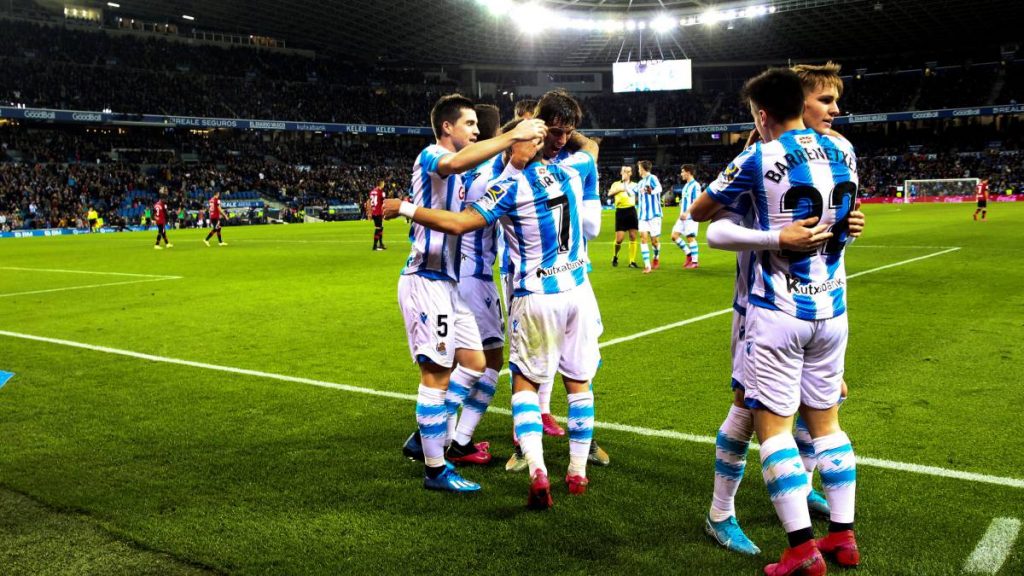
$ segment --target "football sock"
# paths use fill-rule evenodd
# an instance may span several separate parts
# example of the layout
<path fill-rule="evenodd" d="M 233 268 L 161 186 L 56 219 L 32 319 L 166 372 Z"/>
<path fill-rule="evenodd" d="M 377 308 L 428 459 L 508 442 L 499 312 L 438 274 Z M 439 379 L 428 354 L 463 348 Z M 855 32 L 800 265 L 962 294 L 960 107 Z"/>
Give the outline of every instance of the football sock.
<path fill-rule="evenodd" d="M 459 418 L 454 438 L 456 442 L 464 445 L 470 443 L 476 428 L 486 411 L 494 396 L 498 379 L 498 372 L 491 368 L 487 368 L 484 373 L 475 384 L 469 396 L 465 399 L 461 417 Z"/>
<path fill-rule="evenodd" d="M 446 422 L 445 391 L 428 387 L 420 383 L 417 396 L 416 417 L 424 454 L 425 463 L 428 468 L 444 466 L 444 445 L 446 434 Z"/>
<path fill-rule="evenodd" d="M 547 473 L 543 458 L 543 447 L 542 442 L 543 432 L 538 394 L 532 391 L 523 391 L 513 394 L 512 399 L 512 409 L 516 435 L 521 449 L 528 463 L 531 478 L 538 469 Z"/>
<path fill-rule="evenodd" d="M 981 219 L 984 220 L 986 219 L 987 211 L 988 210 L 983 210 Z"/>
<path fill-rule="evenodd" d="M 458 411 L 478 380 L 482 377 L 483 373 L 470 370 L 461 365 L 452 370 L 447 391 L 445 397 L 445 404 L 447 412 L 447 430 L 446 445 L 450 443 L 455 434 L 458 417 Z"/>
<path fill-rule="evenodd" d="M 621 242 L 615 242 L 614 247 L 614 249 L 613 258 L 617 259 L 621 248 Z"/>
<path fill-rule="evenodd" d="M 690 248 L 689 252 L 692 258 L 693 263 L 698 261 L 699 248 L 696 240 L 693 240 L 692 243 L 688 244 Z"/>
<path fill-rule="evenodd" d="M 592 391 L 582 393 L 568 394 L 568 417 L 567 426 L 568 430 L 570 459 L 568 470 L 569 475 L 586 476 L 586 465 L 593 436 L 594 422 L 594 395 Z"/>
<path fill-rule="evenodd" d="M 789 547 L 793 548 L 799 546 L 804 543 L 814 539 L 813 527 L 807 527 L 805 528 L 799 529 L 792 532 L 788 532 L 787 536 Z"/>
<path fill-rule="evenodd" d="M 660 243 L 658 244 L 652 244 L 653 250 L 653 259 L 658 260 L 660 256 Z"/>
<path fill-rule="evenodd" d="M 753 433 L 752 417 L 749 410 L 733 405 L 718 432 L 716 439 L 716 455 L 713 500 L 709 515 L 714 522 L 720 522 L 735 515 L 734 500 L 745 471 L 746 456 Z"/>
<path fill-rule="evenodd" d="M 675 244 L 689 256 L 689 248 L 682 237 L 673 240 Z"/>
<path fill-rule="evenodd" d="M 792 435 L 787 432 L 772 437 L 763 442 L 760 449 L 763 477 L 773 504 L 784 529 L 789 534 L 812 526 L 808 506 L 806 500 L 810 488 L 807 479 L 807 475 L 800 460 L 798 450 Z"/>
<path fill-rule="evenodd" d="M 634 240 L 629 241 L 630 257 L 630 262 L 635 264 L 636 260 L 638 246 L 638 242 Z"/>
<path fill-rule="evenodd" d="M 832 523 L 845 524 L 853 524 L 854 515 L 856 480 L 856 460 L 848 437 L 843 431 L 814 439 L 814 447 L 818 457 L 818 465 L 821 475 L 823 488 L 831 510 L 830 519 Z"/>
<path fill-rule="evenodd" d="M 808 482 L 813 488 L 813 476 L 817 463 L 814 444 L 809 431 L 802 417 L 798 416 L 796 419 L 796 425 L 794 435 L 795 439 L 804 467 L 808 473 Z"/>
<path fill-rule="evenodd" d="M 650 254 L 647 243 L 641 241 L 640 247 L 642 260 L 645 268 L 650 268 Z"/>
<path fill-rule="evenodd" d="M 538 389 L 539 405 L 542 414 L 551 414 L 550 405 L 554 382 L 552 381 L 540 385 Z"/>

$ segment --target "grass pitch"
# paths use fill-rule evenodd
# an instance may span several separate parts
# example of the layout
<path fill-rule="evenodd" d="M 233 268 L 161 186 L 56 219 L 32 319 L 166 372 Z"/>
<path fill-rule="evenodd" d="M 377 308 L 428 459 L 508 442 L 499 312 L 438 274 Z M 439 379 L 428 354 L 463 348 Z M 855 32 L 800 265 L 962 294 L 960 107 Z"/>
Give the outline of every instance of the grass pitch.
<path fill-rule="evenodd" d="M 728 312 L 603 347 L 604 364 L 595 381 L 597 420 L 634 428 L 595 431 L 613 459 L 609 468 L 591 468 L 588 494 L 570 498 L 560 480 L 568 460 L 566 439 L 545 439 L 545 449 L 554 485 L 555 509 L 539 514 L 524 510 L 527 478 L 502 469 L 511 448 L 511 418 L 498 412 L 486 416 L 476 437 L 492 441 L 493 466 L 464 472 L 485 490 L 468 498 L 422 490 L 420 467 L 401 458 L 399 447 L 414 425 L 413 401 L 172 363 L 160 358 L 239 368 L 412 396 L 419 380 L 408 351 L 396 297 L 398 273 L 407 255 L 405 223 L 386 224 L 387 252 L 371 252 L 372 224 L 356 223 L 225 229 L 226 248 L 203 246 L 204 231 L 170 231 L 173 250 L 152 250 L 153 233 L 0 240 L 0 332 L 0 370 L 16 373 L 0 391 L 0 561 L 5 574 L 95 574 L 592 573 L 756 574 L 786 546 L 752 452 L 736 506 L 742 525 L 765 552 L 758 558 L 741 557 L 714 546 L 701 531 L 713 481 L 714 447 L 705 443 L 653 436 L 661 431 L 712 437 L 729 407 Z M 988 223 L 971 222 L 972 205 L 867 206 L 868 230 L 847 253 L 849 275 L 899 263 L 850 281 L 850 339 L 846 377 L 852 391 L 841 417 L 860 457 L 1019 480 L 1024 477 L 1022 363 L 1024 335 L 1024 205 L 994 203 Z M 994 517 L 1024 518 L 1024 488 L 862 465 L 858 472 L 857 530 L 864 563 L 858 574 L 958 574 Z M 682 271 L 683 254 L 663 236 L 662 269 L 649 276 L 611 263 L 613 220 L 607 213 L 602 237 L 591 245 L 593 279 L 609 341 L 730 308 L 734 272 L 733 255 L 701 247 L 701 269 Z M 161 357 L 146 359 L 14 336 L 31 335 Z M 1024 544 L 1017 540 L 999 574 L 1024 574 Z M 503 377 L 493 406 L 508 408 L 507 377 Z M 565 395 L 555 388 L 554 412 L 565 415 Z"/>

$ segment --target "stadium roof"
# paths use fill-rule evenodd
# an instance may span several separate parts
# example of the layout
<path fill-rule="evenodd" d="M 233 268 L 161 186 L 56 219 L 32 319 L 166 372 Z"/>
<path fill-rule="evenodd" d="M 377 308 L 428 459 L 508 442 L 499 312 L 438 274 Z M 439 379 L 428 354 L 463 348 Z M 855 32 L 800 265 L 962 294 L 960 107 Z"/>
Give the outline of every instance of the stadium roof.
<path fill-rule="evenodd" d="M 424 64 L 479 64 L 529 67 L 606 66 L 618 60 L 691 57 L 697 65 L 710 62 L 781 62 L 789 60 L 871 58 L 913 53 L 938 56 L 950 51 L 962 58 L 975 53 L 996 60 L 1000 44 L 1019 42 L 1024 3 L 1017 0 L 762 0 L 722 2 L 703 0 L 535 0 L 535 4 L 573 22 L 632 21 L 646 30 L 552 29 L 531 33 L 516 24 L 510 14 L 496 15 L 488 6 L 494 2 L 514 5 L 513 14 L 522 15 L 526 0 L 295 0 L 288 2 L 261 0 L 117 0 L 118 8 L 110 8 L 105 0 L 76 0 L 71 4 L 95 7 L 153 21 L 175 21 L 183 31 L 190 28 L 272 36 L 286 40 L 292 46 L 329 50 L 355 59 Z M 705 14 L 710 9 L 745 9 L 757 6 L 772 7 L 773 14 L 723 19 L 713 24 L 681 25 L 680 20 Z M 661 14 L 673 20 L 670 30 L 659 32 L 646 25 Z M 38 4 L 62 10 L 64 3 L 57 0 L 37 0 Z"/>

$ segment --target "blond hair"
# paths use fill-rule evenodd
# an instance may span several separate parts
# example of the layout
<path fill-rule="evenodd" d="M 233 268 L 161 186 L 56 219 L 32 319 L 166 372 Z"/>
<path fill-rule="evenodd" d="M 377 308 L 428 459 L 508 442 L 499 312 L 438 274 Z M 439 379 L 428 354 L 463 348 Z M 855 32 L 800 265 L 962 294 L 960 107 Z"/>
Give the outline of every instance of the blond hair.
<path fill-rule="evenodd" d="M 791 68 L 800 78 L 806 93 L 822 88 L 835 87 L 839 96 L 842 97 L 844 85 L 839 75 L 841 65 L 832 61 L 829 61 L 822 65 L 799 64 Z"/>

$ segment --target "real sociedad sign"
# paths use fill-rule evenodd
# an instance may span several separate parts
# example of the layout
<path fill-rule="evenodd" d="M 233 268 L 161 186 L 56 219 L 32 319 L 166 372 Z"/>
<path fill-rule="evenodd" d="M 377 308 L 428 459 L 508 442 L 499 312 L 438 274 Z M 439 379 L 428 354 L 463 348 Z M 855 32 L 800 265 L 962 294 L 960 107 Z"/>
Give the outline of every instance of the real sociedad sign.
<path fill-rule="evenodd" d="M 215 118 L 142 114 L 128 114 L 100 112 L 6 107 L 0 106 L 0 117 L 36 121 L 122 125 L 144 124 L 173 126 L 187 128 L 223 128 L 311 132 L 431 136 L 433 131 L 429 127 L 334 123 L 319 123 L 271 120 Z M 846 124 L 879 123 L 928 119 L 1015 114 L 1024 114 L 1024 104 L 995 106 L 851 115 L 836 118 L 833 124 L 839 126 Z M 601 137 L 624 138 L 644 136 L 679 135 L 751 131 L 755 125 L 751 122 L 739 123 L 655 128 L 605 129 L 582 130 L 588 135 Z"/>

